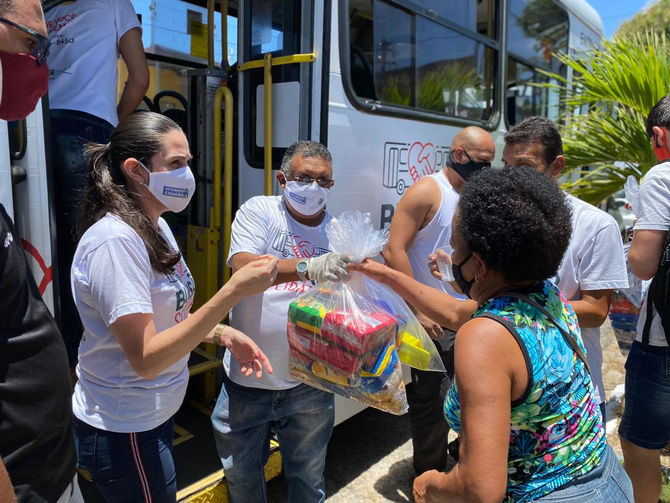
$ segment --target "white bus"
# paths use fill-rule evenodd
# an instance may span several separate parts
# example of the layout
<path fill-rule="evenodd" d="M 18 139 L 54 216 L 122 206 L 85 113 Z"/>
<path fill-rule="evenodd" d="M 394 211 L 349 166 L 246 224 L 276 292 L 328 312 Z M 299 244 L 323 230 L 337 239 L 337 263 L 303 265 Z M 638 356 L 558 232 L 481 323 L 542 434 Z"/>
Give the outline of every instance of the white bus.
<path fill-rule="evenodd" d="M 142 23 L 144 44 L 151 72 L 151 85 L 143 106 L 167 114 L 181 124 L 189 137 L 198 186 L 191 208 L 170 220 L 198 285 L 196 306 L 214 293 L 229 274 L 223 266 L 234 209 L 253 195 L 278 192 L 272 170 L 277 170 L 285 148 L 297 139 L 311 139 L 326 144 L 333 155 L 335 184 L 328 209 L 335 216 L 347 208 L 368 211 L 379 228 L 389 226 L 398 199 L 412 183 L 444 166 L 452 139 L 463 126 L 478 125 L 493 133 L 500 158 L 503 132 L 529 115 L 558 116 L 558 95 L 532 84 L 546 81 L 539 68 L 571 77 L 554 53 L 583 51 L 600 42 L 604 34 L 602 20 L 585 0 L 261 0 L 231 1 L 131 0 Z M 0 125 L 0 200 L 15 220 L 40 290 L 58 320 L 60 295 L 53 278 L 70 272 L 53 269 L 58 248 L 52 201 L 56 198 L 51 181 L 48 102 L 46 98 L 25 121 Z M 181 499 L 192 501 L 225 501 L 225 490 L 207 416 L 220 381 L 220 356 L 209 346 L 193 352 L 189 395 L 176 420 L 175 456 Z M 343 398 L 337 405 L 338 423 L 361 409 Z M 268 465 L 269 477 L 280 469 L 276 453 Z M 119 62 L 121 88 L 125 79 L 123 63 Z"/>

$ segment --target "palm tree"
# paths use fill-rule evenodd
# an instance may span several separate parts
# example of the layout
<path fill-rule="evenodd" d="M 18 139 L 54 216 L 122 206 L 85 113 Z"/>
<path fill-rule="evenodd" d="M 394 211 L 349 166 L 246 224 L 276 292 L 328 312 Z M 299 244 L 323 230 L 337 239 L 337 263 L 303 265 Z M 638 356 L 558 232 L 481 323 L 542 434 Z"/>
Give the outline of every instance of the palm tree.
<path fill-rule="evenodd" d="M 566 173 L 568 180 L 563 186 L 567 191 L 589 202 L 596 204 L 622 187 L 628 175 L 633 175 L 638 179 L 657 162 L 645 131 L 645 118 L 657 101 L 670 91 L 670 45 L 663 34 L 648 34 L 616 38 L 587 53 L 574 56 L 558 54 L 559 60 L 573 70 L 572 84 L 565 78 L 553 73 L 543 72 L 559 84 L 544 84 L 560 91 L 565 113 L 561 128 L 566 159 Z"/>

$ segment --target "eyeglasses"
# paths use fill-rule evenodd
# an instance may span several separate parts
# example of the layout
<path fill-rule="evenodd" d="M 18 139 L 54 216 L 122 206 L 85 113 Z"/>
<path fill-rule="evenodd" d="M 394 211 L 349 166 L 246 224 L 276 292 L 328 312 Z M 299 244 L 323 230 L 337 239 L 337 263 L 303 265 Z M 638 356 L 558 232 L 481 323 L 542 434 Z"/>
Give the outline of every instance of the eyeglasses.
<path fill-rule="evenodd" d="M 307 175 L 300 175 L 298 176 L 291 176 L 290 178 L 295 181 L 301 184 L 309 184 L 315 181 L 320 187 L 325 188 L 331 188 L 333 181 L 331 178 L 324 177 L 320 177 L 317 179 L 311 177 Z"/>
<path fill-rule="evenodd" d="M 50 40 L 36 31 L 18 24 L 12 21 L 2 17 L 0 17 L 0 22 L 6 23 L 23 32 L 33 37 L 37 40 L 35 47 L 32 54 L 36 59 L 38 65 L 43 63 L 46 59 L 50 50 Z"/>

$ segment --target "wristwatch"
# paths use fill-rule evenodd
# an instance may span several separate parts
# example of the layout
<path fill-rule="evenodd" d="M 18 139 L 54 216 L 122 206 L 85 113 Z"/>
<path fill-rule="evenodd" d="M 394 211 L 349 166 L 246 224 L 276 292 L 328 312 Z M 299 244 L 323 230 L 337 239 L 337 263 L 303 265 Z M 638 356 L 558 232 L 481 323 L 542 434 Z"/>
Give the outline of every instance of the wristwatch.
<path fill-rule="evenodd" d="M 217 324 L 213 332 L 213 335 L 212 340 L 214 345 L 218 346 L 222 345 L 221 340 L 221 336 L 224 331 L 226 327 L 226 325 L 220 323 L 218 324 Z"/>
<path fill-rule="evenodd" d="M 296 272 L 298 276 L 301 281 L 305 281 L 307 280 L 308 264 L 309 263 L 307 259 L 301 259 L 296 265 Z"/>

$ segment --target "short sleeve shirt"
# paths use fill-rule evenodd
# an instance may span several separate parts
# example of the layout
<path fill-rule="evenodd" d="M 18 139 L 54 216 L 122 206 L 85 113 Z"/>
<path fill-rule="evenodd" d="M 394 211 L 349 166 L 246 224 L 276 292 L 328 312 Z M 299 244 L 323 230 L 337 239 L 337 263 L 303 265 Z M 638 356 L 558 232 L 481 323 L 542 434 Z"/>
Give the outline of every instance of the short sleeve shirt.
<path fill-rule="evenodd" d="M 287 389 L 297 386 L 299 382 L 291 378 L 289 372 L 289 347 L 286 333 L 289 303 L 315 286 L 311 281 L 294 281 L 271 286 L 265 292 L 244 298 L 232 310 L 231 325 L 251 337 L 268 357 L 273 367 L 274 374 L 264 373 L 261 379 L 242 375 L 239 365 L 227 351 L 224 359 L 224 367 L 230 379 L 241 385 L 266 389 Z M 246 252 L 258 255 L 269 254 L 282 259 L 315 257 L 329 252 L 329 244 L 325 228 L 332 218 L 328 213 L 322 223 L 315 227 L 303 225 L 292 218 L 288 212 L 282 196 L 257 196 L 248 200 L 238 211 L 232 226 L 231 246 L 228 258 L 228 266 L 236 253 Z"/>
<path fill-rule="evenodd" d="M 0 456 L 10 476 L 18 501 L 36 503 L 51 501 L 48 497 L 61 494 L 75 475 L 76 456 L 72 436 L 72 414 L 70 406 L 71 387 L 67 355 L 60 332 L 41 296 L 30 270 L 20 239 L 4 207 L 0 203 L 0 376 Z"/>
<path fill-rule="evenodd" d="M 118 122 L 117 109 L 117 90 L 118 80 L 117 61 L 119 53 L 119 41 L 129 30 L 141 26 L 130 0 L 80 0 L 75 2 L 63 2 L 45 13 L 48 35 L 51 45 L 50 53 L 47 60 L 51 74 L 49 82 L 49 104 L 51 109 L 62 109 L 82 111 L 103 119 L 115 127 Z"/>
<path fill-rule="evenodd" d="M 670 230 L 670 162 L 665 162 L 651 168 L 644 177 L 640 186 L 640 205 L 638 219 L 635 225 L 635 230 L 654 230 L 666 232 Z M 668 346 L 661 322 L 655 308 L 652 308 L 654 317 L 651 322 L 649 344 L 656 346 Z M 646 307 L 647 297 L 645 297 L 638 321 L 636 340 L 641 341 L 644 325 L 646 321 Z"/>
<path fill-rule="evenodd" d="M 73 296 L 84 327 L 84 334 L 80 344 L 77 371 L 79 377 L 73 397 L 73 410 L 76 417 L 93 426 L 104 430 L 124 433 L 146 431 L 155 428 L 173 416 L 181 405 L 188 381 L 187 355 L 163 371 L 155 379 L 147 380 L 136 373 L 109 327 L 121 317 L 136 313 L 152 313 L 157 334 L 171 327 L 187 317 L 193 303 L 194 281 L 183 259 L 178 262 L 169 274 L 161 273 L 152 268 L 144 242 L 132 228 L 115 215 L 108 214 L 87 230 L 80 240 L 74 256 L 71 274 Z M 166 222 L 159 218 L 159 227 L 162 235 L 174 249 L 178 250 L 176 242 Z"/>
<path fill-rule="evenodd" d="M 622 240 L 617 223 L 609 214 L 575 197 L 568 195 L 567 199 L 572 211 L 572 236 L 555 280 L 558 286 L 569 301 L 581 300 L 583 291 L 598 290 L 610 290 L 628 287 L 628 279 Z M 606 401 L 602 374 L 602 352 L 599 327 L 581 328 L 583 339 L 592 373 L 597 395 L 600 402 Z"/>

